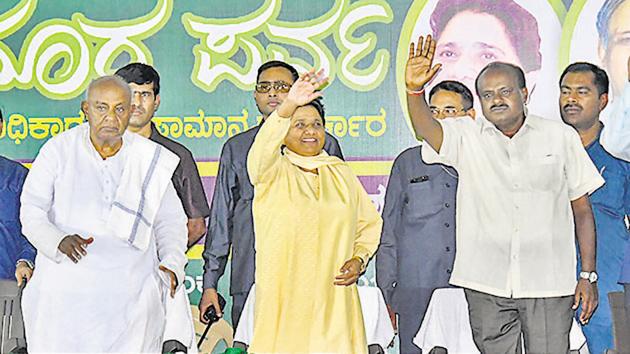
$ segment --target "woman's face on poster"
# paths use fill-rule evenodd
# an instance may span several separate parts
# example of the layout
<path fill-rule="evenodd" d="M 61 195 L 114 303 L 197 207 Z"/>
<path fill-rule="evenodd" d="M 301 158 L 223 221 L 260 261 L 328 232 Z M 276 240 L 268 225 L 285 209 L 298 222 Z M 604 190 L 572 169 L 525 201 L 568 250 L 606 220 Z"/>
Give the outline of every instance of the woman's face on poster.
<path fill-rule="evenodd" d="M 628 58 L 630 55 L 630 20 L 630 1 L 624 1 L 615 11 L 610 19 L 608 29 L 608 45 L 605 49 L 600 43 L 600 57 L 604 68 L 607 72 L 610 78 L 614 94 L 619 95 L 623 90 L 624 85 L 628 80 Z"/>
<path fill-rule="evenodd" d="M 452 18 L 445 27 L 437 41 L 434 62 L 442 64 L 442 68 L 434 82 L 440 82 L 444 80 L 455 80 L 463 83 L 474 92 L 474 82 L 479 72 L 489 63 L 496 61 L 508 62 L 522 67 L 522 64 L 511 42 L 504 24 L 493 15 L 486 13 L 478 13 L 470 11 L 463 11 Z"/>

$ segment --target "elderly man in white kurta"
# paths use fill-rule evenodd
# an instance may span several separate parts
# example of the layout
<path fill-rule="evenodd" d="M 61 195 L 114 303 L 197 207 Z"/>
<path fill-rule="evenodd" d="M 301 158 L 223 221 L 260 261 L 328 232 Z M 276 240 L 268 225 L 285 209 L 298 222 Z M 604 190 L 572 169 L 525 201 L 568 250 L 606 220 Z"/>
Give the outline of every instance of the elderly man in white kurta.
<path fill-rule="evenodd" d="M 164 327 L 164 297 L 173 294 L 184 279 L 186 239 L 186 216 L 170 180 L 178 161 L 177 157 L 159 145 L 126 130 L 129 118 L 131 93 L 127 84 L 118 77 L 103 77 L 91 83 L 82 108 L 89 121 L 49 140 L 42 148 L 32 167 L 23 189 L 21 213 L 24 234 L 37 249 L 36 271 L 24 292 L 22 302 L 29 352 L 160 352 Z"/>

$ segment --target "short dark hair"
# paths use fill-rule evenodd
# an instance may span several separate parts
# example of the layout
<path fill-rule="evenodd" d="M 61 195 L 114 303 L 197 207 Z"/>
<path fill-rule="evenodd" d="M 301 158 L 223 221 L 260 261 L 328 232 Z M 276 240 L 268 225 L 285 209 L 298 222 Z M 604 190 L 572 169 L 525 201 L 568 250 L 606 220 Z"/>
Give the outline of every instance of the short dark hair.
<path fill-rule="evenodd" d="M 439 83 L 432 88 L 429 94 L 429 101 L 438 91 L 442 90 L 452 92 L 458 94 L 461 98 L 464 107 L 463 108 L 467 111 L 473 108 L 474 102 L 473 96 L 471 92 L 465 85 L 460 82 L 451 80 L 446 80 Z"/>
<path fill-rule="evenodd" d="M 298 72 L 297 71 L 294 67 L 287 63 L 282 61 L 277 60 L 273 60 L 264 63 L 258 68 L 256 82 L 258 83 L 259 80 L 261 75 L 265 70 L 276 67 L 281 67 L 286 69 L 291 73 L 294 82 L 298 80 L 299 76 Z"/>
<path fill-rule="evenodd" d="M 609 43 L 609 25 L 610 19 L 614 14 L 618 7 L 623 4 L 626 0 L 606 0 L 600 9 L 597 15 L 596 25 L 600 42 L 603 46 L 603 47 L 607 48 Z"/>
<path fill-rule="evenodd" d="M 542 58 L 540 50 L 541 39 L 538 29 L 538 23 L 535 17 L 529 12 L 512 0 L 496 1 L 498 0 L 439 0 L 430 18 L 430 24 L 434 37 L 437 41 L 451 19 L 461 12 L 469 11 L 475 13 L 485 13 L 493 16 L 503 23 L 509 39 L 526 71 L 528 72 L 537 70 L 541 68 Z M 533 29 L 537 30 L 531 35 Z"/>
<path fill-rule="evenodd" d="M 152 66 L 142 63 L 131 63 L 115 71 L 117 72 L 114 74 L 124 79 L 128 83 L 134 83 L 138 85 L 143 85 L 153 83 L 153 91 L 155 96 L 159 95 L 160 89 L 160 78 L 158 73 Z"/>
<path fill-rule="evenodd" d="M 316 109 L 324 124 L 325 126 L 325 108 L 323 102 L 323 97 L 319 97 L 304 105 L 304 107 L 309 106 L 311 106 Z"/>
<path fill-rule="evenodd" d="M 563 79 L 568 73 L 585 72 L 589 72 L 593 73 L 594 77 L 594 83 L 598 90 L 600 96 L 609 92 L 609 79 L 607 74 L 604 70 L 597 66 L 591 63 L 585 62 L 577 62 L 569 65 L 563 72 L 560 77 L 559 82 L 560 87 Z"/>
<path fill-rule="evenodd" d="M 493 62 L 486 65 L 479 73 L 475 81 L 475 89 L 478 96 L 480 95 L 479 90 L 479 81 L 483 74 L 491 70 L 498 70 L 511 72 L 515 77 L 517 81 L 518 88 L 522 89 L 526 88 L 526 84 L 525 75 L 521 68 L 513 64 L 502 62 Z"/>

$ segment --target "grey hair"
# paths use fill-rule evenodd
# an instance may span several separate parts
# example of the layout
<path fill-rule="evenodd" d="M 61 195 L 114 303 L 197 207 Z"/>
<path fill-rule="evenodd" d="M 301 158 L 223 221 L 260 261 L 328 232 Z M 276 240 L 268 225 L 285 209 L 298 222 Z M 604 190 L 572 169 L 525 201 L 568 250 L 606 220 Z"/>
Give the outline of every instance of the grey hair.
<path fill-rule="evenodd" d="M 118 85 L 125 90 L 128 94 L 131 99 L 132 91 L 128 83 L 124 79 L 119 76 L 115 75 L 110 75 L 108 76 L 103 76 L 95 79 L 91 81 L 86 90 L 84 99 L 87 101 L 89 97 L 90 93 L 93 89 L 101 84 L 105 83 L 112 82 Z"/>

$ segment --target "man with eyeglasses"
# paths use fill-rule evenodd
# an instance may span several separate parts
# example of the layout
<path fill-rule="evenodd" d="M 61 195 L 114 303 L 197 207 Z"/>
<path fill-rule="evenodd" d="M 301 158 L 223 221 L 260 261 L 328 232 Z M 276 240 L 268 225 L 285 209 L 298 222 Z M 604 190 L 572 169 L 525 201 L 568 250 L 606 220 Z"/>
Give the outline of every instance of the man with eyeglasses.
<path fill-rule="evenodd" d="M 210 223 L 208 229 L 203 256 L 205 262 L 203 284 L 204 290 L 199 304 L 200 320 L 206 324 L 203 314 L 212 305 L 218 314 L 222 315 L 218 299 L 217 286 L 219 279 L 224 273 L 228 255 L 232 246 L 230 293 L 232 297 L 232 326 L 236 328 L 248 294 L 254 280 L 254 270 L 255 259 L 252 203 L 254 190 L 247 173 L 247 156 L 256 135 L 260 127 L 258 126 L 230 138 L 223 147 L 211 207 Z M 285 99 L 291 86 L 298 78 L 298 72 L 290 65 L 280 61 L 270 61 L 263 64 L 258 70 L 254 99 L 264 121 Z M 331 135 L 327 133 L 324 148 L 329 154 L 344 159 L 338 141 Z"/>
<path fill-rule="evenodd" d="M 377 284 L 383 293 L 394 329 L 396 326 L 395 314 L 399 315 L 400 353 L 421 353 L 421 349 L 412 342 L 420 327 L 434 289 L 447 287 L 455 256 L 455 200 L 458 177 L 454 169 L 441 164 L 425 164 L 421 158 L 422 146 L 415 146 L 404 151 L 395 159 L 388 183 L 382 217 L 384 222 L 381 237 L 381 243 L 377 253 L 376 262 Z M 430 109 L 434 118 L 439 119 L 450 117 L 475 116 L 472 93 L 465 85 L 456 81 L 443 81 L 432 88 L 429 95 Z"/>

